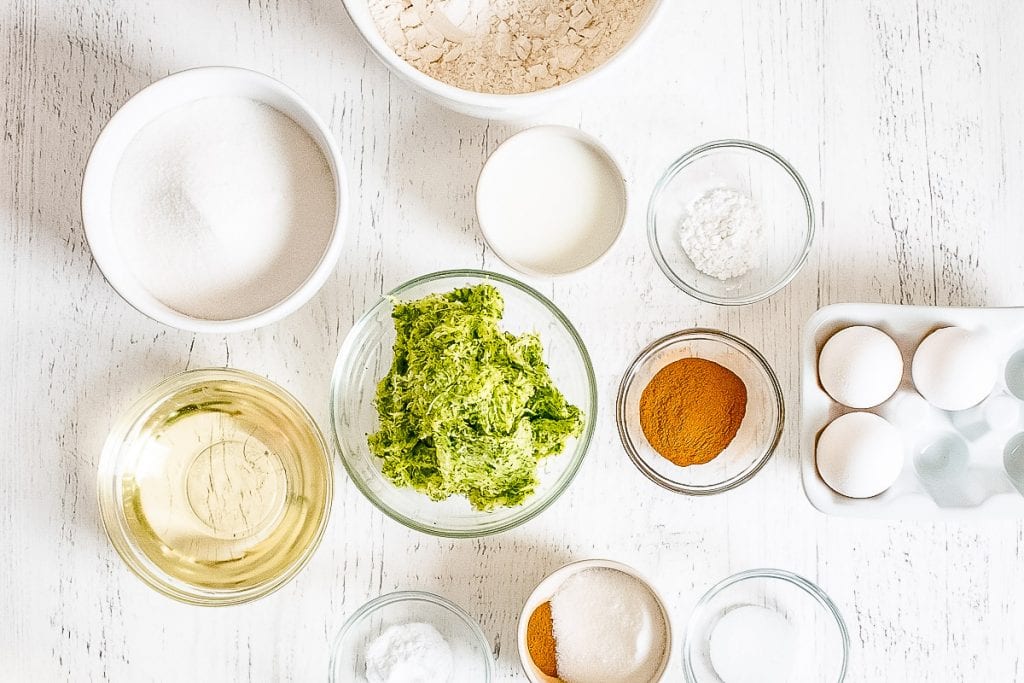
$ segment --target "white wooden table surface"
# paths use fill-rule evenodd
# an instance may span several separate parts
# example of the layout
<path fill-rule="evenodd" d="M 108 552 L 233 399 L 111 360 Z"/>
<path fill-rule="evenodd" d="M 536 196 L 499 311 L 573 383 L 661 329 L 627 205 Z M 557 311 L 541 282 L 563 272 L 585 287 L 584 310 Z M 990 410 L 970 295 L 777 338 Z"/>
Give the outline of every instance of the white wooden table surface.
<path fill-rule="evenodd" d="M 438 108 L 392 77 L 366 50 L 336 0 L 6 0 L 0 3 L 0 338 L 0 679 L 16 681 L 317 681 L 326 678 L 329 642 L 347 615 L 368 599 L 395 589 L 427 589 L 451 598 L 477 617 L 492 643 L 502 680 L 520 680 L 513 629 L 522 601 L 541 577 L 569 560 L 597 556 L 624 560 L 649 574 L 668 597 L 678 631 L 701 592 L 731 572 L 758 566 L 789 568 L 817 581 L 838 603 L 851 627 L 853 681 L 1024 681 L 1024 528 L 1019 522 L 895 523 L 826 518 L 809 507 L 798 480 L 797 421 L 790 418 L 778 455 L 752 482 L 725 496 L 692 500 L 653 487 L 626 459 L 614 433 L 613 400 L 620 373 L 637 350 L 662 333 L 697 324 L 730 330 L 761 348 L 780 374 L 792 416 L 797 405 L 796 339 L 803 322 L 820 305 L 842 301 L 969 305 L 1024 305 L 1024 4 L 1016 0 L 676 0 L 650 43 L 601 88 L 538 120 L 578 125 L 602 138 L 625 164 L 634 198 L 625 238 L 601 268 L 554 282 L 532 280 L 574 319 L 594 356 L 601 394 L 598 430 L 586 463 L 568 493 L 536 521 L 495 538 L 457 542 L 419 535 L 381 516 L 338 471 L 339 489 L 326 539 L 308 567 L 279 593 L 250 605 L 216 610 L 190 607 L 162 598 L 129 573 L 102 534 L 95 498 L 97 458 L 110 421 L 146 387 L 183 368 L 229 365 L 262 373 L 293 391 L 326 427 L 328 376 L 341 341 L 355 318 L 385 290 L 424 272 L 461 265 L 508 271 L 485 247 L 475 223 L 472 200 L 475 177 L 488 152 L 521 126 L 469 119 Z M 169 72 L 212 63 L 262 69 L 296 88 L 329 121 L 353 178 L 353 224 L 335 276 L 311 303 L 279 325 L 221 338 L 177 332 L 140 316 L 111 290 L 91 260 L 78 213 L 80 179 L 90 146 L 108 117 L 135 91 Z M 811 261 L 788 289 L 764 303 L 732 310 L 699 304 L 675 289 L 658 271 L 645 243 L 643 213 L 652 185 L 670 160 L 700 142 L 727 136 L 753 138 L 777 149 L 801 170 L 815 197 L 821 231 Z M 677 651 L 670 680 L 681 679 Z"/>

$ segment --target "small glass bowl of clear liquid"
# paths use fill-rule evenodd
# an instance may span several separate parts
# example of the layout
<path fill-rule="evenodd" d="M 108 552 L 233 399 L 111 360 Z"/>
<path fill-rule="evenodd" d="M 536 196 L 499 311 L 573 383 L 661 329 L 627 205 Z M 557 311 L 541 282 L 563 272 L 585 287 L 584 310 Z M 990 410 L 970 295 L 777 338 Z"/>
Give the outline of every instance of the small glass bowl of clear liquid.
<path fill-rule="evenodd" d="M 132 571 L 153 588 L 170 597 L 193 604 L 210 605 L 237 604 L 265 596 L 287 582 L 304 566 L 321 540 L 327 522 L 333 491 L 333 473 L 325 439 L 311 416 L 289 393 L 262 377 L 233 369 L 202 369 L 171 376 L 143 395 L 115 424 L 103 449 L 98 476 L 100 515 L 111 542 Z"/>

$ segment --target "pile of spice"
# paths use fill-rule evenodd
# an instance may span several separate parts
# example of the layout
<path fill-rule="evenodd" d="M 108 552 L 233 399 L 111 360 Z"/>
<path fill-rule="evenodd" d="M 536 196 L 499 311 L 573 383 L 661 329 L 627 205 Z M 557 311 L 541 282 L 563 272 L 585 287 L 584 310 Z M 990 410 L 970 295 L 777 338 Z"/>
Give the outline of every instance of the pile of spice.
<path fill-rule="evenodd" d="M 367 683 L 444 683 L 450 680 L 454 669 L 452 652 L 448 643 L 437 629 L 429 623 L 414 622 L 390 626 L 372 641 L 365 653 Z"/>
<path fill-rule="evenodd" d="M 638 579 L 614 569 L 598 568 L 584 570 L 568 578 L 550 600 L 539 606 L 530 617 L 527 628 L 527 647 L 534 664 L 546 675 L 567 683 L 648 683 L 658 676 L 668 644 L 668 630 L 662 610 L 652 592 Z"/>
<path fill-rule="evenodd" d="M 479 92 L 508 94 L 533 92 L 568 82 L 598 67 L 620 50 L 636 31 L 648 10 L 649 0 L 369 0 L 370 11 L 385 41 L 403 59 L 427 75 L 454 86 Z"/>
<path fill-rule="evenodd" d="M 551 602 L 547 601 L 536 608 L 529 619 L 527 630 L 527 640 L 528 650 L 535 665 L 547 676 L 557 678 L 558 674 L 555 641 L 554 637 Z"/>
<path fill-rule="evenodd" d="M 694 201 L 687 212 L 680 229 L 681 246 L 699 272 L 723 281 L 743 275 L 755 268 L 763 259 L 767 249 L 766 240 L 765 220 L 759 207 L 748 195 L 726 188 L 717 188 L 709 191 Z"/>
<path fill-rule="evenodd" d="M 642 392 L 640 400 L 640 421 L 643 432 L 651 447 L 666 459 L 681 467 L 708 463 L 723 452 L 736 436 L 746 413 L 747 393 L 745 384 L 735 373 L 719 364 L 706 359 L 691 357 L 674 361 L 657 372 Z"/>

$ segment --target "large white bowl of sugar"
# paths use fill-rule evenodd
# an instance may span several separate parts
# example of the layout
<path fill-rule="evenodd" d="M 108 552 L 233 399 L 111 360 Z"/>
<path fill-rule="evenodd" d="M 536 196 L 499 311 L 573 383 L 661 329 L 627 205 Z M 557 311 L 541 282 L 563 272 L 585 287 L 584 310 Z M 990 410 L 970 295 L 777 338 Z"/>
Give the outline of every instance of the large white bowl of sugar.
<path fill-rule="evenodd" d="M 538 113 L 567 96 L 583 90 L 619 64 L 650 35 L 669 0 L 466 0 L 341 0 L 350 18 L 374 54 L 396 75 L 442 105 L 469 116 L 494 119 L 515 119 Z"/>
<path fill-rule="evenodd" d="M 273 78 L 253 71 L 230 67 L 204 67 L 176 73 L 151 84 L 128 100 L 112 117 L 96 141 L 84 174 L 82 190 L 82 222 L 96 263 L 112 287 L 133 307 L 155 320 L 178 329 L 221 334 L 249 330 L 275 322 L 300 308 L 322 287 L 337 263 L 342 246 L 348 199 L 347 183 L 339 152 L 325 123 L 294 91 Z"/>

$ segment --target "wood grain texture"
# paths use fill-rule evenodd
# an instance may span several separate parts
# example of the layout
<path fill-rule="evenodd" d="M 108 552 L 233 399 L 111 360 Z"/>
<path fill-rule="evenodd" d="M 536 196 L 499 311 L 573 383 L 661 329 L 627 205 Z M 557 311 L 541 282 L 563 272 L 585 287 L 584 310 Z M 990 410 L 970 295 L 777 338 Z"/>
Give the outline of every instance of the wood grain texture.
<path fill-rule="evenodd" d="M 519 607 L 540 578 L 569 560 L 598 556 L 629 562 L 651 576 L 669 600 L 678 635 L 701 592 L 727 574 L 758 565 L 799 571 L 826 588 L 847 616 L 853 642 L 851 681 L 1024 681 L 1023 525 L 1019 522 L 907 524 L 825 518 L 808 506 L 799 484 L 796 419 L 791 417 L 777 457 L 751 482 L 733 493 L 702 501 L 655 489 L 625 459 L 614 429 L 613 402 L 620 374 L 636 351 L 658 335 L 696 324 L 726 329 L 747 338 L 774 363 L 795 416 L 798 330 L 817 306 L 842 301 L 975 305 L 1024 305 L 1024 5 L 1014 0 L 780 0 L 675 1 L 648 44 L 600 87 L 537 120 L 581 126 L 607 143 L 629 174 L 632 201 L 625 238 L 599 269 L 555 281 L 532 281 L 574 319 L 594 358 L 601 394 L 598 430 L 586 464 L 567 494 L 545 514 L 516 531 L 485 540 L 454 542 L 415 534 L 382 517 L 338 471 L 338 493 L 326 539 L 310 565 L 281 592 L 249 606 L 202 610 L 164 600 L 128 573 L 102 534 L 94 496 L 98 455 L 111 420 L 146 387 L 182 368 L 229 365 L 262 373 L 293 391 L 326 427 L 327 379 L 342 339 L 358 315 L 384 291 L 417 274 L 458 265 L 508 271 L 485 247 L 474 221 L 474 180 L 489 151 L 524 124 L 500 124 L 458 116 L 421 99 L 370 56 L 336 0 L 157 1 L 133 0 L 8 0 L 0 5 L 0 323 L 3 452 L 0 476 L 0 679 L 16 681 L 324 681 L 331 639 L 347 615 L 369 598 L 394 589 L 427 589 L 452 598 L 476 616 L 492 641 L 503 681 L 522 680 L 513 639 Z M 352 178 L 348 244 L 334 276 L 311 303 L 281 323 L 251 333 L 219 337 L 174 331 L 144 318 L 115 295 L 91 260 L 78 212 L 80 178 L 92 143 L 109 116 L 133 93 L 159 76 L 206 63 L 240 65 L 267 72 L 297 89 L 330 123 Z M 643 218 L 649 192 L 667 163 L 697 143 L 720 137 L 747 137 L 774 147 L 800 169 L 815 196 L 821 230 L 813 257 L 793 284 L 771 300 L 739 309 L 713 308 L 688 299 L 659 273 L 647 248 Z M 681 680 L 677 651 L 670 680 Z"/>

